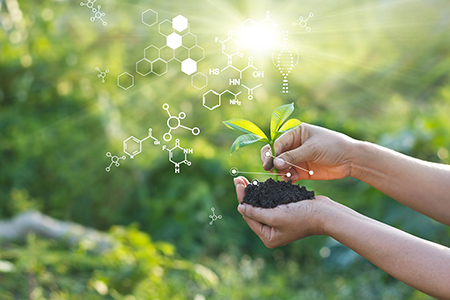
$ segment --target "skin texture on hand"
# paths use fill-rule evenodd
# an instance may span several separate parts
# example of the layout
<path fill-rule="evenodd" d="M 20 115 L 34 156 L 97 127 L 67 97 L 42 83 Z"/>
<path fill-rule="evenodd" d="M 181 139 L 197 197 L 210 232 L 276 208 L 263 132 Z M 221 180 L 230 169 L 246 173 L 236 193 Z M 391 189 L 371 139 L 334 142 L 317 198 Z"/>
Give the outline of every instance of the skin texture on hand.
<path fill-rule="evenodd" d="M 294 182 L 304 179 L 319 180 L 330 180 L 343 178 L 347 176 L 351 176 L 351 166 L 353 155 L 353 146 L 356 141 L 345 135 L 320 127 L 304 123 L 302 125 L 291 131 L 285 133 L 275 141 L 274 147 L 275 147 L 276 158 L 265 155 L 270 149 L 269 145 L 264 146 L 261 150 L 261 159 L 265 170 L 269 170 L 273 168 L 274 163 L 280 174 L 292 173 L 291 177 L 281 176 L 284 181 L 292 180 Z M 295 165 L 307 170 L 311 170 L 315 173 L 312 175 L 291 165 Z"/>

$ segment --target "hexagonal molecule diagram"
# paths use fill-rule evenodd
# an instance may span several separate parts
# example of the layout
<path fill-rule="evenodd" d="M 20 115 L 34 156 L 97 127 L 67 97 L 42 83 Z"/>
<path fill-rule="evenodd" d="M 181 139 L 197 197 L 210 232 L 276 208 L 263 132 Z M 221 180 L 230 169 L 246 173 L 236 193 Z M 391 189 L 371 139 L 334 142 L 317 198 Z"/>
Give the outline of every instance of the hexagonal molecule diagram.
<path fill-rule="evenodd" d="M 142 13 L 142 23 L 150 27 L 154 25 L 158 22 L 158 13 L 151 9 L 148 9 Z"/>
<path fill-rule="evenodd" d="M 228 85 L 242 88 L 246 90 L 248 95 L 248 100 L 254 100 L 254 90 L 263 85 L 260 83 L 242 83 L 243 80 L 264 78 L 264 72 L 255 67 L 253 61 L 253 57 L 249 55 L 247 66 L 239 68 L 233 64 L 233 59 L 236 57 L 243 57 L 244 55 L 241 51 L 241 45 L 240 41 L 246 41 L 234 39 L 232 31 L 228 31 L 228 36 L 224 41 L 217 37 L 216 37 L 215 41 L 221 44 L 221 48 L 222 54 L 226 56 L 227 60 L 227 65 L 223 68 L 209 68 L 209 75 L 215 76 L 222 75 L 226 72 L 234 75 L 227 76 Z M 210 110 L 213 110 L 219 107 L 222 103 L 229 102 L 230 105 L 241 105 L 241 101 L 236 98 L 242 92 L 233 92 L 229 90 L 218 92 L 214 90 L 211 90 L 203 94 L 202 102 L 204 107 Z M 251 19 L 248 19 L 241 24 L 243 30 L 248 27 L 252 28 L 260 26 L 264 29 L 275 27 L 278 25 L 270 17 L 270 12 L 267 10 L 265 19 L 259 22 L 257 22 Z"/>
<path fill-rule="evenodd" d="M 122 89 L 127 90 L 133 86 L 134 86 L 134 76 L 128 73 L 129 72 L 125 72 L 121 74 L 120 74 L 117 79 L 117 85 L 122 88 Z"/>
<path fill-rule="evenodd" d="M 166 19 L 160 22 L 158 20 L 158 13 L 151 9 L 147 9 L 142 14 L 142 23 L 149 27 L 158 24 L 158 32 L 167 40 L 163 47 L 159 48 L 154 45 L 150 45 L 144 49 L 144 57 L 136 62 L 136 71 L 139 75 L 144 76 L 151 74 L 161 76 L 168 72 L 168 63 L 173 60 L 179 61 L 181 71 L 186 74 L 191 76 L 191 85 L 197 89 L 202 89 L 208 85 L 207 79 L 203 80 L 207 75 L 197 71 L 197 64 L 205 58 L 204 49 L 197 44 L 197 36 L 191 33 L 189 23 L 187 18 L 181 15 L 176 16 L 171 20 Z M 125 85 L 118 85 L 126 90 Z M 196 75 L 196 79 L 192 78 Z"/>
<path fill-rule="evenodd" d="M 152 136 L 152 130 L 150 127 L 149 130 L 148 136 L 141 140 L 133 136 L 131 136 L 124 141 L 123 144 L 123 152 L 130 156 L 131 160 L 132 159 L 137 155 L 142 152 L 142 143 L 148 139 L 150 138 L 154 140 L 154 145 L 159 145 L 160 141 L 159 140 Z"/>
<path fill-rule="evenodd" d="M 175 146 L 173 148 L 169 149 L 168 149 L 165 144 L 162 149 L 168 151 L 169 153 L 169 161 L 174 164 L 175 168 L 175 173 L 180 173 L 180 166 L 181 164 L 185 164 L 190 167 L 191 163 L 187 158 L 187 155 L 193 153 L 193 149 L 185 149 L 180 146 L 180 140 L 176 138 L 175 142 Z"/>
<path fill-rule="evenodd" d="M 152 128 L 149 128 L 147 137 L 143 139 L 139 139 L 133 136 L 131 136 L 125 140 L 124 139 L 123 146 L 123 152 L 125 153 L 132 159 L 137 155 L 142 152 L 142 143 L 148 139 L 152 139 L 155 145 L 159 145 L 160 141 L 154 137 L 153 138 L 152 132 Z M 127 156 L 121 156 L 121 157 L 114 155 L 114 157 L 111 153 L 107 151 L 106 156 L 110 158 L 111 162 L 108 167 L 107 166 L 105 171 L 110 172 L 112 164 L 119 168 L 120 164 L 120 160 L 125 160 Z"/>

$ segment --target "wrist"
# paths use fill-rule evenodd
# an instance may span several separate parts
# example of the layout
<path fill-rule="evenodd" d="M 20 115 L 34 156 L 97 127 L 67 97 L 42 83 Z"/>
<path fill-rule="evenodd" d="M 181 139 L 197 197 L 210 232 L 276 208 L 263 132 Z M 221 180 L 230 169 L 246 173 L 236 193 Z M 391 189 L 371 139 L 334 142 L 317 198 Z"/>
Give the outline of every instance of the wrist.
<path fill-rule="evenodd" d="M 339 208 L 340 204 L 336 202 L 325 196 L 316 196 L 315 203 L 315 225 L 316 223 L 314 235 L 324 235 L 331 236 L 332 232 L 331 229 L 335 227 L 336 223 L 336 218 L 339 213 Z"/>
<path fill-rule="evenodd" d="M 324 197 L 327 200 L 321 212 L 320 217 L 321 226 L 322 234 L 336 239 L 339 232 L 339 225 L 343 223 L 346 219 L 350 218 L 354 211 L 347 207 L 343 205 L 328 198 Z"/>
<path fill-rule="evenodd" d="M 370 157 L 373 150 L 373 144 L 367 142 L 355 140 L 351 147 L 350 156 L 350 176 L 359 180 L 363 180 L 363 176 L 367 173 L 368 166 L 368 162 L 372 159 Z"/>

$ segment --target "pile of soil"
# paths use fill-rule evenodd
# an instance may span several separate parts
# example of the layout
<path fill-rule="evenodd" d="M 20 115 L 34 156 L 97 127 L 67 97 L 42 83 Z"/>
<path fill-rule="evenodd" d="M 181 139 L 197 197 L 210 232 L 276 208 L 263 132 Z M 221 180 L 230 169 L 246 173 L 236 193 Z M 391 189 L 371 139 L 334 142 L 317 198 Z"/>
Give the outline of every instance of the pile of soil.
<path fill-rule="evenodd" d="M 287 182 L 281 181 L 274 181 L 273 179 L 269 179 L 264 182 L 255 183 L 248 184 L 245 190 L 246 194 L 243 199 L 242 203 L 246 203 L 256 207 L 269 208 L 273 208 L 279 205 L 291 203 L 306 200 L 314 199 L 314 191 L 308 191 L 304 186 L 300 187 L 297 185 L 293 185 L 291 181 Z"/>

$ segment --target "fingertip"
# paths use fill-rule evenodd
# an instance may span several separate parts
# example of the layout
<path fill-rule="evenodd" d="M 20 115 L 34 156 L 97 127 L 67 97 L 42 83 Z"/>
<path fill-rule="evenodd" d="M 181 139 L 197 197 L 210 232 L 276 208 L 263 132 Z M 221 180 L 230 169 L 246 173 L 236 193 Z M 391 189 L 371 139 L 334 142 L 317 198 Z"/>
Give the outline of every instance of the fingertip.
<path fill-rule="evenodd" d="M 245 186 L 249 184 L 248 180 L 244 177 L 242 176 L 238 176 L 240 177 L 237 177 L 233 179 L 235 186 L 242 185 L 245 187 Z"/>
<path fill-rule="evenodd" d="M 245 207 L 244 209 L 245 204 L 241 203 L 240 203 L 237 208 L 238 212 L 242 215 L 244 215 L 244 213 Z"/>

